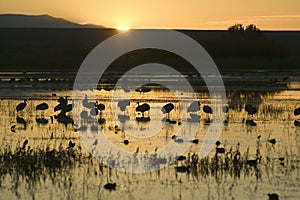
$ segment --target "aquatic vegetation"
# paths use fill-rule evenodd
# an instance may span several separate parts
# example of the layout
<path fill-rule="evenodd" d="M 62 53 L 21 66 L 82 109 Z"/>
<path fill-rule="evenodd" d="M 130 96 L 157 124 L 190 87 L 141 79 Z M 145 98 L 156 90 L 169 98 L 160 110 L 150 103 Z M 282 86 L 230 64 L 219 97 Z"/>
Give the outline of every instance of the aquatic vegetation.
<path fill-rule="evenodd" d="M 71 184 L 67 188 L 73 188 L 71 178 L 75 175 L 77 168 L 86 169 L 84 170 L 88 175 L 81 181 L 91 181 L 95 182 L 105 189 L 110 191 L 119 190 L 114 182 L 111 177 L 119 177 L 112 174 L 117 173 L 114 169 L 108 168 L 94 158 L 91 154 L 82 152 L 82 147 L 75 142 L 69 141 L 68 145 L 64 144 L 60 144 L 58 148 L 52 148 L 48 146 L 42 146 L 33 149 L 27 144 L 31 142 L 26 139 L 23 143 L 19 142 L 14 149 L 8 145 L 0 150 L 0 184 L 0 189 L 5 186 L 3 184 L 7 177 L 11 177 L 11 190 L 15 192 L 16 197 L 21 198 L 19 188 L 24 182 L 21 180 L 25 180 L 26 187 L 31 188 L 32 196 L 34 196 L 35 188 L 40 185 L 47 184 L 47 180 L 51 180 L 52 184 L 58 184 L 57 180 L 63 181 L 60 184 Z M 212 177 L 218 183 L 232 178 L 233 180 L 253 177 L 257 180 L 270 177 L 274 174 L 278 173 L 277 168 L 284 164 L 286 168 L 292 171 L 300 169 L 299 163 L 291 156 L 281 157 L 276 160 L 270 157 L 272 150 L 272 145 L 277 145 L 270 142 L 265 145 L 266 156 L 261 155 L 262 142 L 259 135 L 256 144 L 256 155 L 250 155 L 249 146 L 245 152 L 241 152 L 239 143 L 235 146 L 228 147 L 225 143 L 221 148 L 221 143 L 217 140 L 215 152 L 207 156 L 203 157 L 191 152 L 186 155 L 180 155 L 176 156 L 176 160 L 169 166 L 163 169 L 158 170 L 156 178 L 148 172 L 142 175 L 145 180 L 150 180 L 155 179 L 159 182 L 165 180 L 161 174 L 167 173 L 169 179 L 179 180 L 182 181 L 180 174 L 184 174 L 196 181 L 205 179 L 210 180 Z M 169 158 L 161 158 L 157 157 L 155 151 L 152 155 L 153 164 L 166 164 Z M 134 178 L 135 174 L 126 173 L 122 175 Z M 138 162 L 133 154 L 130 162 Z M 126 184 L 126 180 L 121 178 L 122 184 Z M 118 160 L 111 160 L 111 162 L 118 163 Z M 139 153 L 139 149 L 137 149 L 135 154 Z M 287 158 L 290 162 L 284 162 Z M 102 174 L 100 178 L 98 174 Z"/>

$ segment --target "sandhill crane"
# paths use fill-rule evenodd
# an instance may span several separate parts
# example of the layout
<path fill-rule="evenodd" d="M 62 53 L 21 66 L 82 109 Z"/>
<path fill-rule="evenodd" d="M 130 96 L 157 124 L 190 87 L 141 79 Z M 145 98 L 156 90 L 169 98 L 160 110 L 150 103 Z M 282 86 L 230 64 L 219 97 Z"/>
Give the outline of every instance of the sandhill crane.
<path fill-rule="evenodd" d="M 21 111 L 22 110 L 26 107 L 27 103 L 27 99 L 26 99 L 21 103 L 19 103 L 16 107 L 17 112 Z"/>
<path fill-rule="evenodd" d="M 163 113 L 163 114 L 167 114 L 167 118 L 169 119 L 169 115 L 172 110 L 174 109 L 174 105 L 171 103 L 167 103 L 169 104 L 164 105 L 161 110 Z"/>
<path fill-rule="evenodd" d="M 143 117 L 144 115 L 145 112 L 149 112 L 150 108 L 149 104 L 145 103 L 141 105 L 140 105 L 138 101 L 137 104 L 138 106 L 136 108 L 136 112 L 141 112 Z"/>
<path fill-rule="evenodd" d="M 253 115 L 257 113 L 257 109 L 251 105 L 249 104 L 248 103 L 245 107 L 245 109 L 248 114 L 249 115 Z"/>
<path fill-rule="evenodd" d="M 298 109 L 297 107 L 294 111 L 294 115 L 296 116 L 300 114 L 300 106 Z"/>
<path fill-rule="evenodd" d="M 190 112 L 196 112 L 200 111 L 200 102 L 199 101 L 195 101 L 191 103 L 187 110 L 188 114 Z"/>
<path fill-rule="evenodd" d="M 104 108 L 106 108 L 104 104 L 100 103 L 98 105 L 98 102 L 96 102 L 96 107 L 100 112 L 100 116 L 102 116 L 102 111 L 106 109 Z"/>
<path fill-rule="evenodd" d="M 110 191 L 115 190 L 116 190 L 116 185 L 117 187 L 116 183 L 108 183 L 104 185 L 104 188 Z"/>
<path fill-rule="evenodd" d="M 146 93 L 151 91 L 151 88 L 144 86 L 138 88 L 134 91 L 142 93 Z"/>
<path fill-rule="evenodd" d="M 212 114 L 213 113 L 213 109 L 209 106 L 205 105 L 203 108 L 203 111 L 208 114 Z"/>
<path fill-rule="evenodd" d="M 121 111 L 125 111 L 127 106 L 131 105 L 130 104 L 130 100 L 123 100 L 119 101 L 117 105 L 120 109 Z"/>
<path fill-rule="evenodd" d="M 48 109 L 49 108 L 48 104 L 44 102 L 44 103 L 39 104 L 36 106 L 36 110 L 39 110 L 43 111 Z"/>
<path fill-rule="evenodd" d="M 88 97 L 87 99 L 87 95 L 85 95 L 85 97 L 83 101 L 82 100 L 82 105 L 87 108 L 91 108 L 95 107 L 95 102 L 89 102 Z"/>

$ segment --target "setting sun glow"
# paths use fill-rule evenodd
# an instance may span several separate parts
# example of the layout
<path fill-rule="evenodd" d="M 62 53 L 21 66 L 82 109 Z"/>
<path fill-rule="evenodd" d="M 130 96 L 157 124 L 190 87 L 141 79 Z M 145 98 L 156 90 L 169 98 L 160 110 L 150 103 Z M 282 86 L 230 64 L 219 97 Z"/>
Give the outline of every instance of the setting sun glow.
<path fill-rule="evenodd" d="M 118 25 L 116 28 L 121 31 L 127 31 L 131 28 L 127 25 Z"/>

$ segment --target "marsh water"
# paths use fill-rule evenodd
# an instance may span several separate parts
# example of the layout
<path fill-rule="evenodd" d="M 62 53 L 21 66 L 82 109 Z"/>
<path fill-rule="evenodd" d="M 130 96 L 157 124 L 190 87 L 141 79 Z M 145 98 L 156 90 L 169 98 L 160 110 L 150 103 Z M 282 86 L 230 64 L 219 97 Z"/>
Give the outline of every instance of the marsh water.
<path fill-rule="evenodd" d="M 226 152 L 217 154 L 215 146 L 208 155 L 200 155 L 200 150 L 206 139 L 206 134 L 212 123 L 212 115 L 203 111 L 203 106 L 211 104 L 209 93 L 201 89 L 194 93 L 181 90 L 171 91 L 155 86 L 148 86 L 150 91 L 143 92 L 135 91 L 133 85 L 129 92 L 130 105 L 123 111 L 118 108 L 116 100 L 111 96 L 122 96 L 123 89 L 109 90 L 87 90 L 77 91 L 74 97 L 74 91 L 65 89 L 21 88 L 1 88 L 0 115 L 1 168 L 0 181 L 0 199 L 268 199 L 268 193 L 276 193 L 283 199 L 300 199 L 300 173 L 300 128 L 297 122 L 300 118 L 294 115 L 294 110 L 300 106 L 300 78 L 298 73 L 274 73 L 271 77 L 263 78 L 261 73 L 255 72 L 249 77 L 233 74 L 224 78 L 227 99 L 225 104 L 229 107 L 229 112 L 224 114 L 227 121 L 223 126 L 219 138 L 210 142 L 213 146 L 218 139 Z M 107 155 L 100 155 L 97 160 L 92 154 L 94 145 L 82 142 L 82 136 L 89 136 L 94 143 L 100 131 L 117 148 L 133 155 L 138 153 L 149 152 L 153 155 L 160 149 L 175 141 L 173 136 L 179 135 L 180 127 L 184 127 L 183 134 L 191 135 L 191 140 L 181 141 L 189 146 L 183 154 L 187 159 L 169 161 L 168 165 L 155 171 L 140 173 L 133 173 L 125 168 L 121 171 L 106 165 Z M 82 105 L 65 114 L 68 120 L 58 120 L 59 111 L 54 111 L 60 97 L 67 98 L 69 104 L 75 101 L 83 102 L 86 94 L 90 97 L 87 101 L 105 104 L 105 109 L 95 115 L 83 118 L 78 114 L 85 110 L 90 116 L 90 110 Z M 186 110 L 190 103 L 199 100 L 201 110 L 191 113 Z M 151 110 L 143 114 L 135 112 L 138 104 L 147 103 Z M 172 103 L 175 108 L 168 114 L 162 113 L 161 108 L 168 103 Z M 257 113 L 249 116 L 245 110 L 246 103 L 257 108 Z M 117 183 L 116 190 L 109 191 L 104 188 L 105 183 Z M 36 110 L 36 105 L 45 102 L 50 107 L 44 111 Z M 27 106 L 17 113 L 16 106 L 27 98 Z M 191 167 L 185 171 L 178 171 L 178 167 Z M 165 155 L 162 159 L 171 160 L 170 155 Z M 176 94 L 180 95 L 182 102 L 178 102 Z M 150 120 L 138 121 L 141 116 Z M 121 160 L 114 158 L 114 162 L 121 164 Z M 245 124 L 248 119 L 256 124 Z M 28 140 L 28 144 L 24 145 L 24 140 Z M 199 142 L 191 142 L 195 138 Z M 76 145 L 70 146 L 70 141 Z M 51 163 L 45 162 L 51 158 Z M 59 163 L 54 166 L 52 162 Z M 123 143 L 127 140 L 128 144 Z"/>

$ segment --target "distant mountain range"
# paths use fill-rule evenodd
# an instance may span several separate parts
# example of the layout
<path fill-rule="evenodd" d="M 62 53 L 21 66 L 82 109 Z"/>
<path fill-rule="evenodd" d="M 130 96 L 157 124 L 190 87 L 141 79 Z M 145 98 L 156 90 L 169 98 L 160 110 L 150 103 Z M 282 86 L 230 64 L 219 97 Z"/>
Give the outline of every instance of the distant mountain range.
<path fill-rule="evenodd" d="M 0 14 L 0 28 L 105 28 L 102 26 L 90 24 L 78 24 L 61 18 L 57 18 L 47 15 L 33 15 L 13 14 Z"/>

